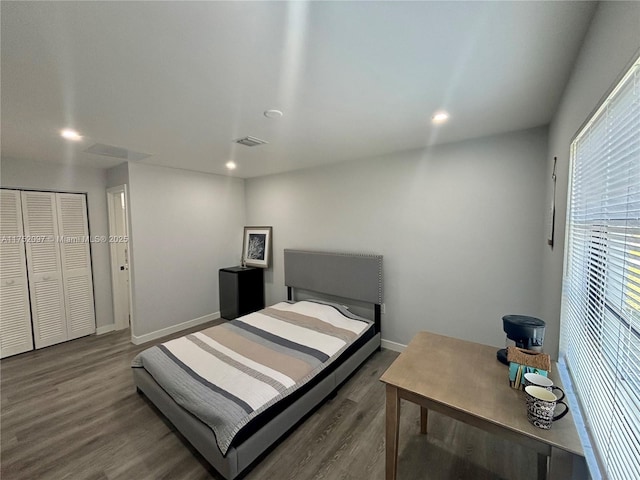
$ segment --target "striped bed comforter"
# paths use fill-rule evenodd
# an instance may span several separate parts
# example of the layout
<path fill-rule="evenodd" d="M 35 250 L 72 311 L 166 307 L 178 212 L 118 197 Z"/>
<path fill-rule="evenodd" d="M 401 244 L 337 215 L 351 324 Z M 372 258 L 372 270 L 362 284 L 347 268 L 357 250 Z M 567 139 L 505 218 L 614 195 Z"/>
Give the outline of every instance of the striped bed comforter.
<path fill-rule="evenodd" d="M 309 301 L 293 303 L 283 302 L 255 313 L 147 349 L 134 358 L 132 367 L 145 369 L 166 392 L 179 404 L 213 429 L 220 450 L 225 456 L 234 437 L 245 424 L 272 405 L 304 385 L 335 360 L 345 349 L 366 332 L 371 322 L 345 312 L 344 316 L 335 306 Z"/>

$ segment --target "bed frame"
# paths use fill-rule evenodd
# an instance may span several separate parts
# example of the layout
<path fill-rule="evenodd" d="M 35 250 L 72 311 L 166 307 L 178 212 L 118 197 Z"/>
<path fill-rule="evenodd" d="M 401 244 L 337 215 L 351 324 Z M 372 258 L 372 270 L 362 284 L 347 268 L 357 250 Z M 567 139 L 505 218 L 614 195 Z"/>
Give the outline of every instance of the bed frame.
<path fill-rule="evenodd" d="M 143 393 L 224 478 L 231 480 L 247 470 L 258 458 L 338 388 L 371 354 L 380 349 L 380 317 L 382 301 L 382 255 L 348 254 L 294 250 L 285 249 L 285 281 L 289 300 L 293 299 L 294 291 L 313 292 L 316 297 L 338 300 L 356 311 L 366 304 L 373 305 L 373 318 L 375 322 L 375 335 L 328 375 L 294 402 L 239 445 L 230 447 L 225 457 L 220 452 L 212 429 L 177 404 L 172 399 L 143 368 L 132 368 L 137 392 Z"/>

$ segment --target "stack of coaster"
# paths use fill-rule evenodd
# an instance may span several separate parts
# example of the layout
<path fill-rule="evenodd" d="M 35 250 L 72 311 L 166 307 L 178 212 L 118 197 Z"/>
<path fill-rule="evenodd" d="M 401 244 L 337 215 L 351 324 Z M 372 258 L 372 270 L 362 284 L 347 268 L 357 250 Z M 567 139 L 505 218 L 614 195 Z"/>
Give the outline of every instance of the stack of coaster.
<path fill-rule="evenodd" d="M 550 355 L 538 352 L 511 346 L 507 348 L 507 358 L 509 362 L 509 380 L 512 388 L 520 389 L 524 381 L 524 374 L 529 373 L 537 373 L 546 377 L 551 368 Z"/>

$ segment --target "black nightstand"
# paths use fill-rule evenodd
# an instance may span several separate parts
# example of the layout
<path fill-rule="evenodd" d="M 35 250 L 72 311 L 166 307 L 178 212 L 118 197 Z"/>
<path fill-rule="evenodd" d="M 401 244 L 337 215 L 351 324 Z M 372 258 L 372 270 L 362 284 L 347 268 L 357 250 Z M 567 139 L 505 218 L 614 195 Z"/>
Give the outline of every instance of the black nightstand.
<path fill-rule="evenodd" d="M 221 317 L 230 320 L 238 317 L 265 308 L 264 290 L 263 269 L 259 268 L 237 266 L 225 268 L 219 270 L 219 283 L 220 309 Z"/>

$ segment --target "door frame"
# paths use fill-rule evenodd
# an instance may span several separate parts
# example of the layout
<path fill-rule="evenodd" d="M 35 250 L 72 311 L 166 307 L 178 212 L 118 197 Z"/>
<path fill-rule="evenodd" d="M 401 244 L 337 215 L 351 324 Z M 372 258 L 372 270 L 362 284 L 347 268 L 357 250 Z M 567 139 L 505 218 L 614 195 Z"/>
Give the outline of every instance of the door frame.
<path fill-rule="evenodd" d="M 131 266 L 131 240 L 130 235 L 129 212 L 127 185 L 123 184 L 115 187 L 107 188 L 108 226 L 109 235 L 115 235 L 115 214 L 113 205 L 116 195 L 124 194 L 125 204 L 124 212 L 125 216 L 124 220 L 127 228 L 128 242 L 127 241 L 129 269 L 127 270 L 129 291 L 129 296 L 128 300 L 129 306 L 129 322 L 125 326 L 120 319 L 123 317 L 118 294 L 119 290 L 118 285 L 119 262 L 117 261 L 116 242 L 109 242 L 110 248 L 110 257 L 112 288 L 112 296 L 114 316 L 114 326 L 115 330 L 121 330 L 129 327 L 133 324 L 132 301 Z"/>

